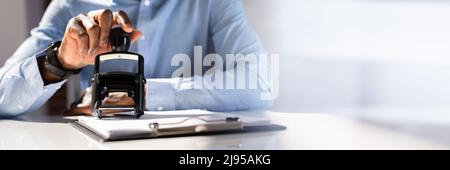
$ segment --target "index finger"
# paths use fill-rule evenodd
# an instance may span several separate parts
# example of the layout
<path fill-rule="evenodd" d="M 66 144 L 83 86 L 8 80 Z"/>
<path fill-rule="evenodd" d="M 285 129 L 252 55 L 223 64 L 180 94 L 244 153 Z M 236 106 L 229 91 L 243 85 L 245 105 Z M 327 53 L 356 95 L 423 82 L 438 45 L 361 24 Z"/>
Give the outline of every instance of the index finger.
<path fill-rule="evenodd" d="M 93 17 L 95 21 L 99 24 L 101 32 L 100 35 L 100 46 L 104 47 L 108 45 L 109 41 L 109 36 L 113 23 L 113 14 L 111 10 L 107 9 L 103 9 L 94 11 L 88 13 L 88 16 Z"/>
<path fill-rule="evenodd" d="M 131 33 L 134 29 L 128 16 L 124 11 L 120 10 L 120 11 L 114 13 L 113 18 L 114 16 L 114 20 L 116 23 L 117 24 L 121 26 L 123 30 L 129 33 Z"/>

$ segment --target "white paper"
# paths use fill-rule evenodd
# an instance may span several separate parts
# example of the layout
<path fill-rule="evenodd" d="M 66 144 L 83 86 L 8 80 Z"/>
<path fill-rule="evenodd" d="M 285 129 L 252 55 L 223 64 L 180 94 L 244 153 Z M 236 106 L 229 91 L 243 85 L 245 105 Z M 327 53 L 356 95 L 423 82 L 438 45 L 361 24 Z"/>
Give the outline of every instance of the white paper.
<path fill-rule="evenodd" d="M 139 136 L 152 133 L 152 129 L 148 126 L 153 123 L 164 124 L 170 124 L 174 126 L 187 126 L 191 125 L 204 124 L 210 121 L 216 121 L 224 120 L 228 117 L 239 117 L 240 120 L 243 127 L 256 126 L 261 126 L 270 124 L 270 120 L 262 117 L 251 117 L 242 115 L 226 113 L 212 112 L 201 110 L 179 110 L 177 111 L 149 112 L 145 112 L 145 114 L 138 119 L 130 116 L 126 117 L 120 117 L 116 116 L 112 117 L 104 117 L 100 119 L 90 116 L 79 116 L 78 120 L 80 124 L 106 139 L 116 138 L 126 136 Z M 120 113 L 126 115 L 131 113 Z"/>

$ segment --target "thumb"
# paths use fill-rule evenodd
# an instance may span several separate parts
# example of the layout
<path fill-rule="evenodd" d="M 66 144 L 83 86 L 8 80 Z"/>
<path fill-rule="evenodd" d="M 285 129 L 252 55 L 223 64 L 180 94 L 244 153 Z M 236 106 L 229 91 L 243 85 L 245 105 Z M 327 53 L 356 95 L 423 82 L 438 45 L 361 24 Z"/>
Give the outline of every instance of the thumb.
<path fill-rule="evenodd" d="M 143 34 L 139 31 L 137 30 L 133 30 L 135 31 L 131 32 L 130 39 L 132 43 L 133 43 L 139 39 L 142 35 Z"/>

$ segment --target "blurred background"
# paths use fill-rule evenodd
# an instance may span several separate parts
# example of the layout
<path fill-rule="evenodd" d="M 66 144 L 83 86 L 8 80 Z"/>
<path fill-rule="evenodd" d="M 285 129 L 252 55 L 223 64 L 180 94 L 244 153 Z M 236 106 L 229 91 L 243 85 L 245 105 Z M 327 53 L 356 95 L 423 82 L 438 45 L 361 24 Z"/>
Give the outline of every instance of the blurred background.
<path fill-rule="evenodd" d="M 439 0 L 280 0 L 243 0 L 250 23 L 258 33 L 269 52 L 280 54 L 280 94 L 272 110 L 283 112 L 314 112 L 345 113 L 378 112 L 400 111 L 404 109 L 419 112 L 437 112 L 450 110 L 450 41 L 450 1 Z M 5 23 L 0 34 L 0 65 L 6 60 L 29 34 L 29 30 L 37 25 L 48 1 L 26 0 L 0 1 L 0 17 Z"/>
<path fill-rule="evenodd" d="M 275 103 L 274 110 L 288 112 L 362 112 L 367 112 L 383 110 L 382 112 L 409 110 L 413 112 L 445 112 L 450 104 L 450 1 L 434 0 L 298 0 L 294 1 L 286 0 L 244 0 L 250 21 L 261 37 L 264 43 L 270 52 L 279 53 L 281 58 L 280 96 Z"/>

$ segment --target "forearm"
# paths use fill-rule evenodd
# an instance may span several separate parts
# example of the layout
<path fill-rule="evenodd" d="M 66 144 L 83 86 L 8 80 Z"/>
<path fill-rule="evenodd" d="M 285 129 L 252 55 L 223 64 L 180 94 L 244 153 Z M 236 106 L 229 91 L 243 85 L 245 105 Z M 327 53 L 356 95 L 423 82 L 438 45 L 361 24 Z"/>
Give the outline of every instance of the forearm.
<path fill-rule="evenodd" d="M 147 79 L 147 98 L 146 105 L 148 110 L 155 110 L 159 111 L 166 110 L 200 109 L 215 111 L 230 111 L 247 110 L 266 109 L 270 108 L 272 104 L 272 100 L 266 100 L 261 98 L 261 94 L 268 92 L 270 93 L 270 89 L 264 89 L 260 88 L 254 89 L 226 89 L 204 88 L 194 88 L 194 83 L 193 79 L 171 78 L 166 79 Z"/>
<path fill-rule="evenodd" d="M 0 70 L 0 116 L 14 116 L 37 109 L 45 103 L 61 86 L 65 82 L 50 74 L 42 67 L 42 63 L 38 62 L 36 56 L 42 55 L 41 51 L 54 41 L 62 39 L 65 27 L 72 16 L 65 0 L 58 0 L 51 3 L 47 9 L 38 27 L 31 31 L 31 35 L 16 51 L 6 62 L 4 66 Z"/>

